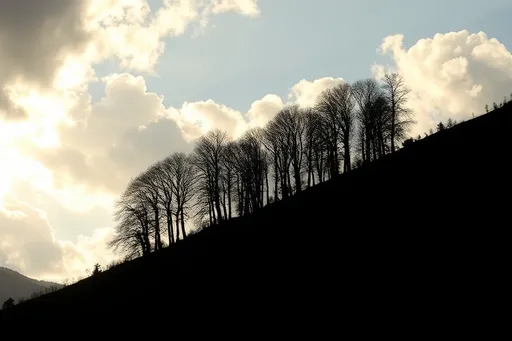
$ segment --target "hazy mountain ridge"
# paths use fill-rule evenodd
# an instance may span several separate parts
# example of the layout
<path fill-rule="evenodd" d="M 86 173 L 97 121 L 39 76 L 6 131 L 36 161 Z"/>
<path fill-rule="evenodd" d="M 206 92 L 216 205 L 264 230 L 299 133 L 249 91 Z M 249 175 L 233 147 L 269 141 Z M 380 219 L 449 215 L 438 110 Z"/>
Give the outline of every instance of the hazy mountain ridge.
<path fill-rule="evenodd" d="M 54 287 L 61 287 L 63 285 L 46 281 L 42 281 L 28 277 L 8 268 L 0 267 L 0 304 L 3 304 L 9 297 L 13 298 L 16 302 L 20 299 L 24 298 L 27 299 L 33 294 L 41 291 L 47 288 Z"/>

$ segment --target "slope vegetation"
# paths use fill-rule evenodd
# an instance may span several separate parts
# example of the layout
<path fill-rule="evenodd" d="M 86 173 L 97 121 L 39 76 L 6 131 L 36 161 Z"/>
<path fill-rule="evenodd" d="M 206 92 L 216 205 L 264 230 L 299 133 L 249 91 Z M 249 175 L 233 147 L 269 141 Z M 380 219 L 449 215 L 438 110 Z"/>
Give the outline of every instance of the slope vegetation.
<path fill-rule="evenodd" d="M 100 328 L 127 334 L 140 332 L 148 336 L 172 335 L 185 330 L 190 322 L 206 333 L 211 322 L 224 331 L 242 330 L 244 336 L 265 331 L 274 333 L 275 326 L 290 336 L 292 332 L 306 336 L 306 330 L 313 331 L 317 339 L 320 333 L 340 332 L 349 327 L 361 330 L 382 330 L 378 320 L 393 321 L 409 327 L 426 323 L 451 323 L 485 302 L 480 299 L 483 291 L 491 301 L 494 290 L 487 290 L 489 285 L 498 288 L 504 275 L 505 234 L 511 185 L 509 156 L 512 145 L 510 134 L 512 108 L 510 104 L 495 111 L 427 137 L 377 161 L 279 202 L 270 205 L 250 216 L 231 220 L 223 225 L 209 228 L 172 247 L 122 265 L 51 294 L 29 301 L 0 314 L 0 325 L 34 321 L 49 321 L 80 329 L 105 321 L 119 321 Z"/>

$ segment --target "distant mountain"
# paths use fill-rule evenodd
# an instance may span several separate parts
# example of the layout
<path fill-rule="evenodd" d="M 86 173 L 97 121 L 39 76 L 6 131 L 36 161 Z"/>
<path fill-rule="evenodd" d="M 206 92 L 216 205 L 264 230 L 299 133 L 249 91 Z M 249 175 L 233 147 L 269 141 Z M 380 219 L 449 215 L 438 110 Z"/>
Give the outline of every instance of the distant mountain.
<path fill-rule="evenodd" d="M 15 271 L 6 268 L 0 267 L 0 306 L 10 297 L 14 299 L 16 303 L 22 298 L 28 299 L 34 293 L 40 292 L 51 287 L 62 287 L 62 285 L 55 283 L 45 281 L 41 281 L 27 277 Z"/>

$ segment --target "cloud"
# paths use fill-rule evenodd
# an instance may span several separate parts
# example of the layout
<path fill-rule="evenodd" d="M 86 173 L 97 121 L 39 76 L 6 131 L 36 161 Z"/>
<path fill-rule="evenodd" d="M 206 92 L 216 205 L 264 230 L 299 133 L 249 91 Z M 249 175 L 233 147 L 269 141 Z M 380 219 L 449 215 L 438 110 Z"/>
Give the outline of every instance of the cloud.
<path fill-rule="evenodd" d="M 91 237 L 79 236 L 76 243 L 68 241 L 60 241 L 55 238 L 55 234 L 44 211 L 40 210 L 20 201 L 11 199 L 5 202 L 0 211 L 0 259 L 0 266 L 8 267 L 21 272 L 26 276 L 50 280 L 62 281 L 71 276 L 76 277 L 85 275 L 85 269 L 91 267 L 96 262 L 107 263 L 113 258 L 105 248 L 105 242 L 112 234 L 112 230 L 107 228 L 96 229 Z"/>
<path fill-rule="evenodd" d="M 246 123 L 240 111 L 238 111 L 221 104 L 219 104 L 210 99 L 209 100 L 196 102 L 185 102 L 180 109 L 170 108 L 168 111 L 170 117 L 178 122 L 178 124 L 186 137 L 190 141 L 199 137 L 208 131 L 214 129 L 220 129 L 227 132 L 232 138 L 236 138 L 242 134 L 246 127 Z"/>
<path fill-rule="evenodd" d="M 218 103 L 210 99 L 205 101 L 191 102 L 186 102 L 179 108 L 167 108 L 167 115 L 177 123 L 187 141 L 193 141 L 210 130 L 215 129 L 219 129 L 227 132 L 228 136 L 234 139 L 238 138 L 246 131 L 251 128 L 258 127 L 264 127 L 286 104 L 298 104 L 305 107 L 313 106 L 318 96 L 326 89 L 343 82 L 343 78 L 336 78 L 327 77 L 310 81 L 304 79 L 292 86 L 288 95 L 288 101 L 284 102 L 280 96 L 273 94 L 266 95 L 261 99 L 254 101 L 250 106 L 248 112 L 242 112 Z"/>
<path fill-rule="evenodd" d="M 343 84 L 344 82 L 343 78 L 324 77 L 313 81 L 301 80 L 291 88 L 291 91 L 288 97 L 290 99 L 301 106 L 306 107 L 310 107 L 314 105 L 317 98 L 323 91 L 331 87 L 333 87 L 339 84 Z"/>
<path fill-rule="evenodd" d="M 389 55 L 395 64 L 391 66 L 377 65 L 373 67 L 374 74 L 378 77 L 388 68 L 396 70 L 404 76 L 405 83 L 412 91 L 410 97 L 410 105 L 416 113 L 417 123 L 414 128 L 414 134 L 421 134 L 434 126 L 440 121 L 445 121 L 449 118 L 460 120 L 470 118 L 473 113 L 477 115 L 482 113 L 486 104 L 499 103 L 503 102 L 504 96 L 508 96 L 512 88 L 512 55 L 503 44 L 496 39 L 490 38 L 482 32 L 472 34 L 464 29 L 463 31 L 437 34 L 432 38 L 422 39 L 408 49 L 403 46 L 404 35 L 393 35 L 385 38 L 378 50 L 382 54 Z"/>
<path fill-rule="evenodd" d="M 89 34 L 84 29 L 82 25 L 84 19 L 82 15 L 85 8 L 86 3 L 82 1 L 72 1 L 48 0 L 34 5 L 34 1 L 26 0 L 17 1 L 0 1 L 0 45 L 4 47 L 0 51 L 0 62 L 2 66 L 0 73 L 0 84 L 3 88 L 0 92 L 0 111 L 4 115 L 19 116 L 20 111 L 15 109 L 15 105 L 10 98 L 11 93 L 20 83 L 34 87 L 46 87 L 51 85 L 58 70 L 66 56 L 80 53 L 82 49 L 90 38 Z"/>
<path fill-rule="evenodd" d="M 53 173 L 53 178 L 60 180 L 55 185 L 59 188 L 65 188 L 71 185 L 82 186 L 90 193 L 103 192 L 116 196 L 123 190 L 130 178 L 136 175 L 150 164 L 176 151 L 187 151 L 191 149 L 175 122 L 167 117 L 162 97 L 148 91 L 143 77 L 137 77 L 124 73 L 102 78 L 105 83 L 105 96 L 95 103 L 83 102 L 82 114 L 76 125 L 61 125 L 58 132 L 62 142 L 57 148 L 39 148 L 35 145 L 24 149 L 25 153 L 33 156 Z"/>
<path fill-rule="evenodd" d="M 213 10 L 212 10 L 214 14 L 228 12 L 232 11 L 237 12 L 241 14 L 254 17 L 255 16 L 259 16 L 260 12 L 258 4 L 258 0 L 214 0 L 213 5 Z"/>
<path fill-rule="evenodd" d="M 0 1 L 0 45 L 9 47 L 0 50 L 0 63 L 3 67 L 0 71 L 0 117 L 11 119 L 26 116 L 27 111 L 19 104 L 29 97 L 48 95 L 48 89 L 54 88 L 60 97 L 74 96 L 71 90 L 84 89 L 90 81 L 95 79 L 94 65 L 116 57 L 122 69 L 152 72 L 165 48 L 165 38 L 184 34 L 190 25 L 197 23 L 203 28 L 213 15 L 231 11 L 248 16 L 255 16 L 259 11 L 257 1 L 241 0 L 209 0 L 199 1 L 181 0 L 175 1 L 165 0 L 160 8 L 153 14 L 146 0 L 101 1 L 85 0 L 70 1 L 50 0 L 39 2 L 35 5 L 30 0 Z"/>
<path fill-rule="evenodd" d="M 285 105 L 281 97 L 276 95 L 270 94 L 263 97 L 263 98 L 252 103 L 249 110 L 247 114 L 247 118 L 249 123 L 249 127 L 263 127 L 277 115 L 277 114 Z"/>

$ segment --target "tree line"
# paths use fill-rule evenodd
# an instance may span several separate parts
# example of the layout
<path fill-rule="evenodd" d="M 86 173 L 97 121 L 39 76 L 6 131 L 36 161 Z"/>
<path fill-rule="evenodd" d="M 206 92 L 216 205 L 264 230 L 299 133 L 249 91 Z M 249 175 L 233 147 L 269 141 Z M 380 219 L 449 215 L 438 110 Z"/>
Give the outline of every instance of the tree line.
<path fill-rule="evenodd" d="M 407 140 L 407 133 L 414 122 L 412 111 L 406 106 L 410 90 L 404 85 L 403 78 L 396 73 L 386 74 L 381 82 L 371 79 L 360 80 L 351 84 L 345 83 L 328 89 L 321 93 L 313 107 L 305 108 L 295 105 L 286 105 L 264 128 L 254 128 L 247 131 L 238 139 L 232 141 L 224 131 L 212 130 L 197 140 L 192 154 L 174 153 L 150 166 L 143 172 L 131 180 L 115 206 L 115 236 L 109 243 L 109 247 L 131 258 L 146 255 L 187 237 L 186 222 L 192 220 L 197 228 L 219 224 L 236 216 L 243 216 L 256 211 L 269 204 L 286 198 L 356 167 L 370 162 L 396 150 L 401 142 Z"/>

